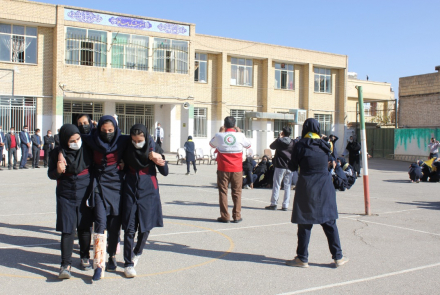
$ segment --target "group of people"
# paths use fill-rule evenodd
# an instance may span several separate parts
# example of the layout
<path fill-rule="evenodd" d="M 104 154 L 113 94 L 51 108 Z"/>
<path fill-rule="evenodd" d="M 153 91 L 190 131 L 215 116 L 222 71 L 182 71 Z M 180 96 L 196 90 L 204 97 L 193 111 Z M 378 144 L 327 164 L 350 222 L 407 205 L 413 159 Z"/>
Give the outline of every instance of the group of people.
<path fill-rule="evenodd" d="M 282 209 L 287 210 L 291 181 L 293 171 L 298 174 L 291 222 L 298 225 L 298 238 L 297 257 L 285 263 L 290 266 L 308 268 L 308 246 L 313 224 L 320 224 L 326 234 L 330 251 L 337 267 L 341 266 L 348 262 L 348 258 L 343 255 L 336 220 L 338 216 L 336 200 L 336 190 L 335 179 L 344 178 L 348 182 L 347 174 L 354 175 L 354 170 L 341 159 L 337 162 L 332 153 L 331 145 L 325 140 L 321 138 L 319 122 L 311 118 L 304 122 L 301 139 L 293 140 L 289 137 L 291 131 L 289 127 L 284 127 L 280 137 L 270 146 L 276 150 L 274 161 L 276 165 L 273 177 L 273 189 L 271 205 L 265 208 L 275 210 L 278 198 L 277 194 L 282 181 L 284 184 L 285 196 Z M 252 170 L 252 162 L 247 160 L 242 164 L 242 148 L 250 148 L 250 143 L 242 133 L 237 132 L 235 125 L 235 117 L 226 117 L 224 121 L 224 132 L 218 132 L 210 142 L 211 148 L 216 148 L 218 152 L 217 161 L 217 182 L 219 194 L 220 216 L 216 221 L 224 223 L 237 223 L 243 220 L 241 213 L 241 196 L 244 177 L 249 178 L 254 176 L 245 174 L 243 167 L 247 166 Z M 232 221 L 228 209 L 228 201 L 227 196 L 229 183 L 231 187 L 231 194 L 234 205 L 232 211 Z M 267 159 L 257 166 L 264 167 L 267 163 Z"/>
<path fill-rule="evenodd" d="M 41 137 L 41 129 L 36 129 L 34 134 L 30 135 L 27 124 L 23 126 L 22 130 L 16 134 L 15 127 L 11 127 L 9 132 L 5 134 L 0 124 L 0 156 L 3 155 L 3 149 L 7 150 L 8 158 L 8 170 L 17 169 L 28 169 L 27 164 L 28 157 L 32 159 L 32 168 L 39 168 L 40 154 L 40 150 L 44 149 L 44 167 L 47 167 L 49 152 L 55 148 L 59 144 L 57 135 L 52 136 L 52 131 L 48 130 L 46 136 Z M 21 159 L 18 165 L 17 151 L 21 149 Z"/>
<path fill-rule="evenodd" d="M 440 158 L 438 158 L 438 151 L 440 144 L 438 140 L 433 137 L 428 145 L 429 150 L 430 148 L 430 153 L 427 161 L 417 160 L 416 163 L 412 163 L 409 167 L 409 171 L 408 172 L 410 181 L 413 183 L 426 182 L 440 182 Z"/>
<path fill-rule="evenodd" d="M 126 277 L 136 277 L 135 267 L 139 260 L 151 229 L 163 226 L 162 208 L 156 175 L 158 170 L 164 176 L 168 175 L 168 167 L 159 145 L 156 144 L 144 125 L 140 124 L 133 125 L 129 135 L 122 135 L 116 119 L 111 116 L 103 116 L 95 127 L 89 116 L 84 114 L 78 117 L 76 124 L 64 124 L 59 131 L 59 145 L 50 152 L 48 167 L 48 177 L 57 181 L 56 193 L 57 207 L 56 230 L 61 232 L 61 264 L 59 279 L 67 279 L 71 277 L 72 254 L 75 234 L 77 232 L 80 249 L 80 268 L 84 270 L 94 269 L 93 280 L 100 280 L 106 271 L 116 271 L 117 264 L 115 256 L 120 240 L 121 225 L 124 232 L 124 272 Z M 90 262 L 90 248 L 93 239 L 93 262 Z M 133 243 L 137 232 L 137 244 Z M 106 260 L 106 253 L 110 256 Z"/>

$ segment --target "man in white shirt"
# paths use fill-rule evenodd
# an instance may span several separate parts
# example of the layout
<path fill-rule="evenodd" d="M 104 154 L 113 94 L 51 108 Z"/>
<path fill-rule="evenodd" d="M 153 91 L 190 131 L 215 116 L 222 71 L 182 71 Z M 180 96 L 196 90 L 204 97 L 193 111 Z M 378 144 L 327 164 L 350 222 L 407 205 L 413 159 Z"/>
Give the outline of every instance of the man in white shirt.
<path fill-rule="evenodd" d="M 159 123 L 157 123 L 157 128 L 155 130 L 154 135 L 154 139 L 157 145 L 158 144 L 161 148 L 163 143 L 164 133 L 163 128 L 161 128 L 161 124 Z"/>

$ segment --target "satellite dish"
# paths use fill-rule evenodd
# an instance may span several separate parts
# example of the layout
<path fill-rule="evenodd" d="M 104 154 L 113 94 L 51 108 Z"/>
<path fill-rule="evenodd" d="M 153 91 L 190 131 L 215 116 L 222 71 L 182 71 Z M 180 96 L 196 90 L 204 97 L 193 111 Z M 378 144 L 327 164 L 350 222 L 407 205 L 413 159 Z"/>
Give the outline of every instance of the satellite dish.
<path fill-rule="evenodd" d="M 185 109 L 189 109 L 190 105 L 188 102 L 184 102 L 186 103 L 183 103 L 183 108 Z"/>

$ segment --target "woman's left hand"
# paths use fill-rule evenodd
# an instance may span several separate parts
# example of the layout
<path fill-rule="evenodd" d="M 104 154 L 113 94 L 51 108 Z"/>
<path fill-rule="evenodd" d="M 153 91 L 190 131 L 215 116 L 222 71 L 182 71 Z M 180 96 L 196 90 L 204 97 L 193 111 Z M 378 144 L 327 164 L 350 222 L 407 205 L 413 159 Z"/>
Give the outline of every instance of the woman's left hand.
<path fill-rule="evenodd" d="M 162 159 L 162 155 L 154 152 L 150 152 L 149 155 L 149 159 L 153 161 L 156 165 L 160 166 L 164 166 L 165 164 L 165 160 Z"/>

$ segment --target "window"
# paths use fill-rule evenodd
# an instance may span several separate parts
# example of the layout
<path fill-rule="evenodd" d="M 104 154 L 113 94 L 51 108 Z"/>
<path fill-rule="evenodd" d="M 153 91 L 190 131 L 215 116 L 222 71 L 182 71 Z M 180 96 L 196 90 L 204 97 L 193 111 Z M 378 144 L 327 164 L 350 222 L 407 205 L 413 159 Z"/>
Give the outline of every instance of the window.
<path fill-rule="evenodd" d="M 194 137 L 207 137 L 207 108 L 199 108 L 195 107 L 194 110 Z"/>
<path fill-rule="evenodd" d="M 246 137 L 251 138 L 252 138 L 253 134 L 252 129 L 252 118 L 246 118 L 245 113 L 248 111 L 242 110 L 231 110 L 231 111 L 230 115 L 236 119 L 236 125 L 241 131 L 241 132 L 245 133 Z"/>
<path fill-rule="evenodd" d="M 274 138 L 277 138 L 282 130 L 283 127 L 288 126 L 292 128 L 292 132 L 290 136 L 291 137 L 293 137 L 293 125 L 291 121 L 285 120 L 274 120 Z"/>
<path fill-rule="evenodd" d="M 36 98 L 22 97 L 0 97 L 0 125 L 2 125 L 4 131 L 9 131 L 10 127 L 15 127 L 16 132 L 17 131 L 21 130 L 24 125 L 28 125 L 28 128 L 31 133 L 33 132 L 36 126 Z"/>
<path fill-rule="evenodd" d="M 284 89 L 293 90 L 294 88 L 294 67 L 293 65 L 289 65 L 282 63 L 275 63 L 275 89 Z"/>
<path fill-rule="evenodd" d="M 207 54 L 196 53 L 195 56 L 195 72 L 194 81 L 197 82 L 203 83 L 207 83 Z"/>
<path fill-rule="evenodd" d="M 364 112 L 365 116 L 371 116 L 371 107 L 370 103 L 364 103 Z"/>
<path fill-rule="evenodd" d="M 113 33 L 112 36 L 112 53 L 111 68 L 118 68 L 133 69 L 147 71 L 148 69 L 148 54 L 149 38 L 144 36 L 131 35 L 127 34 Z"/>
<path fill-rule="evenodd" d="M 107 65 L 107 33 L 108 32 L 67 27 L 66 30 L 66 49 L 65 56 L 66 64 L 81 65 L 89 66 L 106 67 Z"/>
<path fill-rule="evenodd" d="M 154 71 L 175 73 L 186 74 L 188 73 L 188 42 L 184 41 L 172 40 L 168 39 L 154 38 L 153 57 L 153 67 Z"/>
<path fill-rule="evenodd" d="M 321 134 L 325 134 L 325 135 L 329 136 L 331 132 L 332 116 L 333 115 L 315 114 L 315 119 L 319 122 Z"/>
<path fill-rule="evenodd" d="M 77 121 L 77 116 L 81 114 L 88 114 L 92 120 L 97 121 L 103 116 L 103 103 L 96 103 L 88 101 L 73 101 L 65 100 L 63 103 L 63 124 L 72 124 L 76 125 Z"/>
<path fill-rule="evenodd" d="M 154 134 L 154 128 L 155 130 L 154 121 L 154 105 L 132 104 L 116 103 L 116 114 L 118 117 L 118 124 L 121 131 L 125 134 L 129 134 L 132 126 L 137 123 L 145 125 L 150 135 Z"/>
<path fill-rule="evenodd" d="M 235 58 L 231 58 L 231 85 L 242 86 L 252 86 L 252 78 L 253 62 L 251 59 Z"/>
<path fill-rule="evenodd" d="M 37 28 L 33 27 L 5 24 L 0 23 L 0 61 L 19 63 L 37 64 Z"/>
<path fill-rule="evenodd" d="M 331 71 L 330 69 L 318 68 L 314 68 L 314 74 L 315 72 L 314 79 L 314 90 L 315 92 L 326 93 L 331 93 Z"/>

